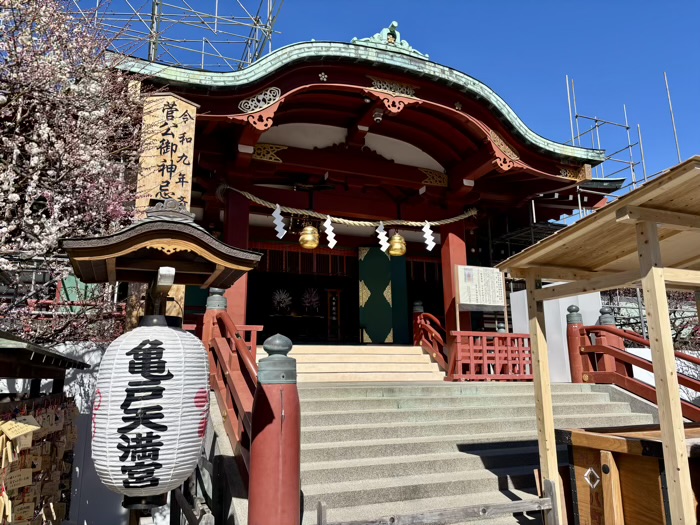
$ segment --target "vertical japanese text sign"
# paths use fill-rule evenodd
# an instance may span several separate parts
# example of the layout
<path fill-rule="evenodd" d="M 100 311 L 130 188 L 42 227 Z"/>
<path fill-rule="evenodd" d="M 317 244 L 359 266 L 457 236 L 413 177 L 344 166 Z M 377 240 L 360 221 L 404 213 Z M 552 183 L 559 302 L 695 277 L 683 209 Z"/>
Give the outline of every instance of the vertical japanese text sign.
<path fill-rule="evenodd" d="M 142 132 L 143 148 L 140 160 L 141 170 L 137 186 L 138 195 L 136 205 L 138 211 L 142 212 L 149 206 L 151 201 L 172 198 L 190 207 L 194 150 L 194 142 L 196 111 L 199 106 L 173 94 L 165 93 L 150 95 L 145 101 Z"/>

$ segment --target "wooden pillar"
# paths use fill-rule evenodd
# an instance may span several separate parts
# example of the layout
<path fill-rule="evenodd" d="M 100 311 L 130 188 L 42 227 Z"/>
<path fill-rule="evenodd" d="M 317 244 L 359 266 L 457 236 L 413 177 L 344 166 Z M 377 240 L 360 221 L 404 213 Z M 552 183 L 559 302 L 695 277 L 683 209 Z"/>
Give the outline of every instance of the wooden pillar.
<path fill-rule="evenodd" d="M 247 249 L 249 241 L 249 223 L 250 201 L 238 193 L 233 191 L 225 192 L 226 202 L 224 232 L 224 242 L 236 248 Z M 225 296 L 227 300 L 227 311 L 234 322 L 237 326 L 246 325 L 247 285 L 247 273 L 239 279 L 226 291 Z"/>
<path fill-rule="evenodd" d="M 456 339 L 450 335 L 452 331 L 458 330 L 467 331 L 471 330 L 471 318 L 469 313 L 458 313 L 457 283 L 456 268 L 467 264 L 467 258 L 464 223 L 461 221 L 440 227 L 441 243 L 441 254 L 445 323 L 448 350 L 452 351 Z M 457 314 L 461 315 L 458 328 L 457 324 Z"/>
<path fill-rule="evenodd" d="M 526 280 L 531 350 L 535 392 L 537 427 L 540 465 L 540 470 L 543 481 L 549 480 L 553 489 L 551 494 L 545 494 L 553 500 L 553 509 L 545 513 L 545 525 L 564 525 L 563 507 L 564 508 L 563 490 L 558 469 L 557 449 L 555 439 L 550 373 L 548 358 L 548 352 L 545 331 L 543 302 L 536 299 L 534 294 L 536 290 L 541 288 L 541 282 L 529 274 Z"/>
<path fill-rule="evenodd" d="M 695 524 L 694 496 L 691 485 L 690 473 L 680 401 L 680 396 L 664 276 L 656 223 L 641 222 L 636 225 L 642 285 L 644 295 L 657 398 L 670 513 L 672 524 Z"/>

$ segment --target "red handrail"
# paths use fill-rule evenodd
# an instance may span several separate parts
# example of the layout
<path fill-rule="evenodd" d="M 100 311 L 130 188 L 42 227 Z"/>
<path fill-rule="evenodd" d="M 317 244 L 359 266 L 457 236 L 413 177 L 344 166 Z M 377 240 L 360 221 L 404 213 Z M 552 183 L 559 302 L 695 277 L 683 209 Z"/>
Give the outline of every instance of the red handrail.
<path fill-rule="evenodd" d="M 444 337 L 439 333 L 438 329 L 444 333 L 445 331 L 440 322 L 435 316 L 427 313 L 420 313 L 415 316 L 414 329 L 414 344 L 422 347 L 425 352 L 428 353 L 443 371 L 447 371 L 448 367 L 444 354 L 445 346 Z M 432 323 L 436 324 L 433 327 Z"/>
<path fill-rule="evenodd" d="M 656 388 L 633 376 L 632 365 L 650 372 L 654 371 L 653 362 L 630 353 L 625 350 L 624 339 L 646 347 L 650 347 L 650 342 L 635 332 L 621 329 L 611 325 L 581 326 L 577 323 L 570 323 L 570 327 L 573 331 L 569 339 L 569 354 L 572 361 L 572 381 L 615 385 L 656 404 Z M 684 417 L 696 422 L 700 421 L 700 407 L 681 399 L 681 408 Z M 700 393 L 700 380 L 678 373 L 677 378 L 680 385 Z M 675 358 L 700 366 L 700 359 L 682 352 L 674 351 Z M 578 358 L 578 365 L 572 360 Z"/>
<path fill-rule="evenodd" d="M 204 315 L 202 334 L 202 341 L 209 351 L 210 363 L 210 382 L 223 415 L 224 425 L 236 455 L 242 459 L 241 470 L 246 478 L 250 467 L 250 450 L 252 431 L 252 421 L 253 401 L 257 384 L 258 368 L 252 353 L 234 322 L 225 310 L 207 310 Z"/>
<path fill-rule="evenodd" d="M 532 358 L 529 335 L 495 332 L 455 331 L 450 333 L 455 339 L 455 347 L 451 349 L 448 371 L 447 380 L 452 381 L 529 381 L 533 380 L 532 367 Z"/>

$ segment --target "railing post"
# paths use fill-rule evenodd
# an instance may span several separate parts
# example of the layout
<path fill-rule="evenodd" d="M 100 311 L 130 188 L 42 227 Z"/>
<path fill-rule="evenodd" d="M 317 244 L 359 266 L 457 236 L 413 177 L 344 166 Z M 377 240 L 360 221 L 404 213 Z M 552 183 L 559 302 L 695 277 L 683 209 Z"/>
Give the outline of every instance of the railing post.
<path fill-rule="evenodd" d="M 623 362 L 619 362 L 612 356 L 605 355 L 603 358 L 604 366 L 606 371 L 615 372 L 628 376 L 632 376 L 632 370 L 631 366 Z M 598 325 L 603 326 L 616 326 L 615 319 L 612 308 L 605 306 L 600 309 L 600 316 L 598 320 Z M 622 337 L 608 333 L 604 334 L 606 345 L 626 352 L 624 341 Z"/>
<path fill-rule="evenodd" d="M 291 340 L 278 334 L 267 339 L 263 346 L 269 357 L 260 360 L 258 367 L 258 384 L 253 403 L 250 460 L 248 525 L 300 525 L 300 405 L 297 386 L 296 361 L 288 355 L 292 348 Z"/>
<path fill-rule="evenodd" d="M 566 309 L 569 313 L 566 315 L 567 327 L 567 337 L 568 349 L 571 377 L 572 383 L 583 383 L 583 357 L 580 351 L 581 345 L 581 339 L 580 332 L 583 322 L 582 316 L 579 312 L 579 307 L 575 305 L 571 305 Z"/>
<path fill-rule="evenodd" d="M 416 346 L 420 346 L 422 337 L 420 325 L 420 317 L 424 312 L 424 307 L 422 301 L 414 301 L 413 306 L 413 344 Z"/>
<path fill-rule="evenodd" d="M 202 336 L 202 341 L 208 353 L 209 358 L 210 380 L 210 384 L 212 388 L 215 384 L 215 375 L 216 369 L 213 355 L 210 347 L 213 336 L 213 329 L 216 322 L 216 316 L 219 311 L 226 311 L 227 307 L 227 299 L 223 296 L 224 290 L 217 288 L 210 288 L 206 303 L 206 309 L 203 317 Z"/>

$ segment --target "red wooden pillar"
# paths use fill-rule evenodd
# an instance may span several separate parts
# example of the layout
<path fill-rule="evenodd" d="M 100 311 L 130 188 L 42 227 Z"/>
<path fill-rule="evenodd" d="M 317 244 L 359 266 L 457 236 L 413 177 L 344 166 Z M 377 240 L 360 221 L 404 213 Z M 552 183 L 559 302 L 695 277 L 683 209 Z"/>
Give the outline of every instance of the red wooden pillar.
<path fill-rule="evenodd" d="M 258 374 L 258 385 L 255 392 L 252 415 L 252 430 L 250 459 L 248 525 L 300 525 L 300 447 L 301 415 L 296 376 L 296 361 L 288 356 L 293 343 L 287 338 L 278 334 L 267 339 L 263 345 L 269 357 L 260 360 Z"/>
<path fill-rule="evenodd" d="M 457 296 L 456 267 L 467 264 L 467 251 L 465 240 L 465 224 L 460 221 L 440 227 L 441 243 L 441 251 L 443 290 L 445 317 L 445 328 L 447 336 L 447 345 L 450 352 L 455 348 L 455 339 L 450 332 L 457 330 Z M 471 331 L 471 317 L 468 312 L 460 313 L 460 331 Z"/>
<path fill-rule="evenodd" d="M 581 340 L 580 331 L 583 325 L 582 316 L 579 312 L 579 307 L 575 305 L 570 305 L 567 310 L 569 312 L 566 316 L 567 324 L 567 339 L 570 369 L 572 383 L 583 383 L 583 360 L 587 357 L 582 355 L 580 350 L 582 345 Z"/>
<path fill-rule="evenodd" d="M 250 201 L 235 191 L 229 191 L 225 193 L 226 199 L 224 234 L 224 242 L 236 248 L 247 249 L 249 241 L 249 221 Z M 227 300 L 227 310 L 234 323 L 239 326 L 246 324 L 247 284 L 247 273 L 240 278 L 224 294 Z"/>

